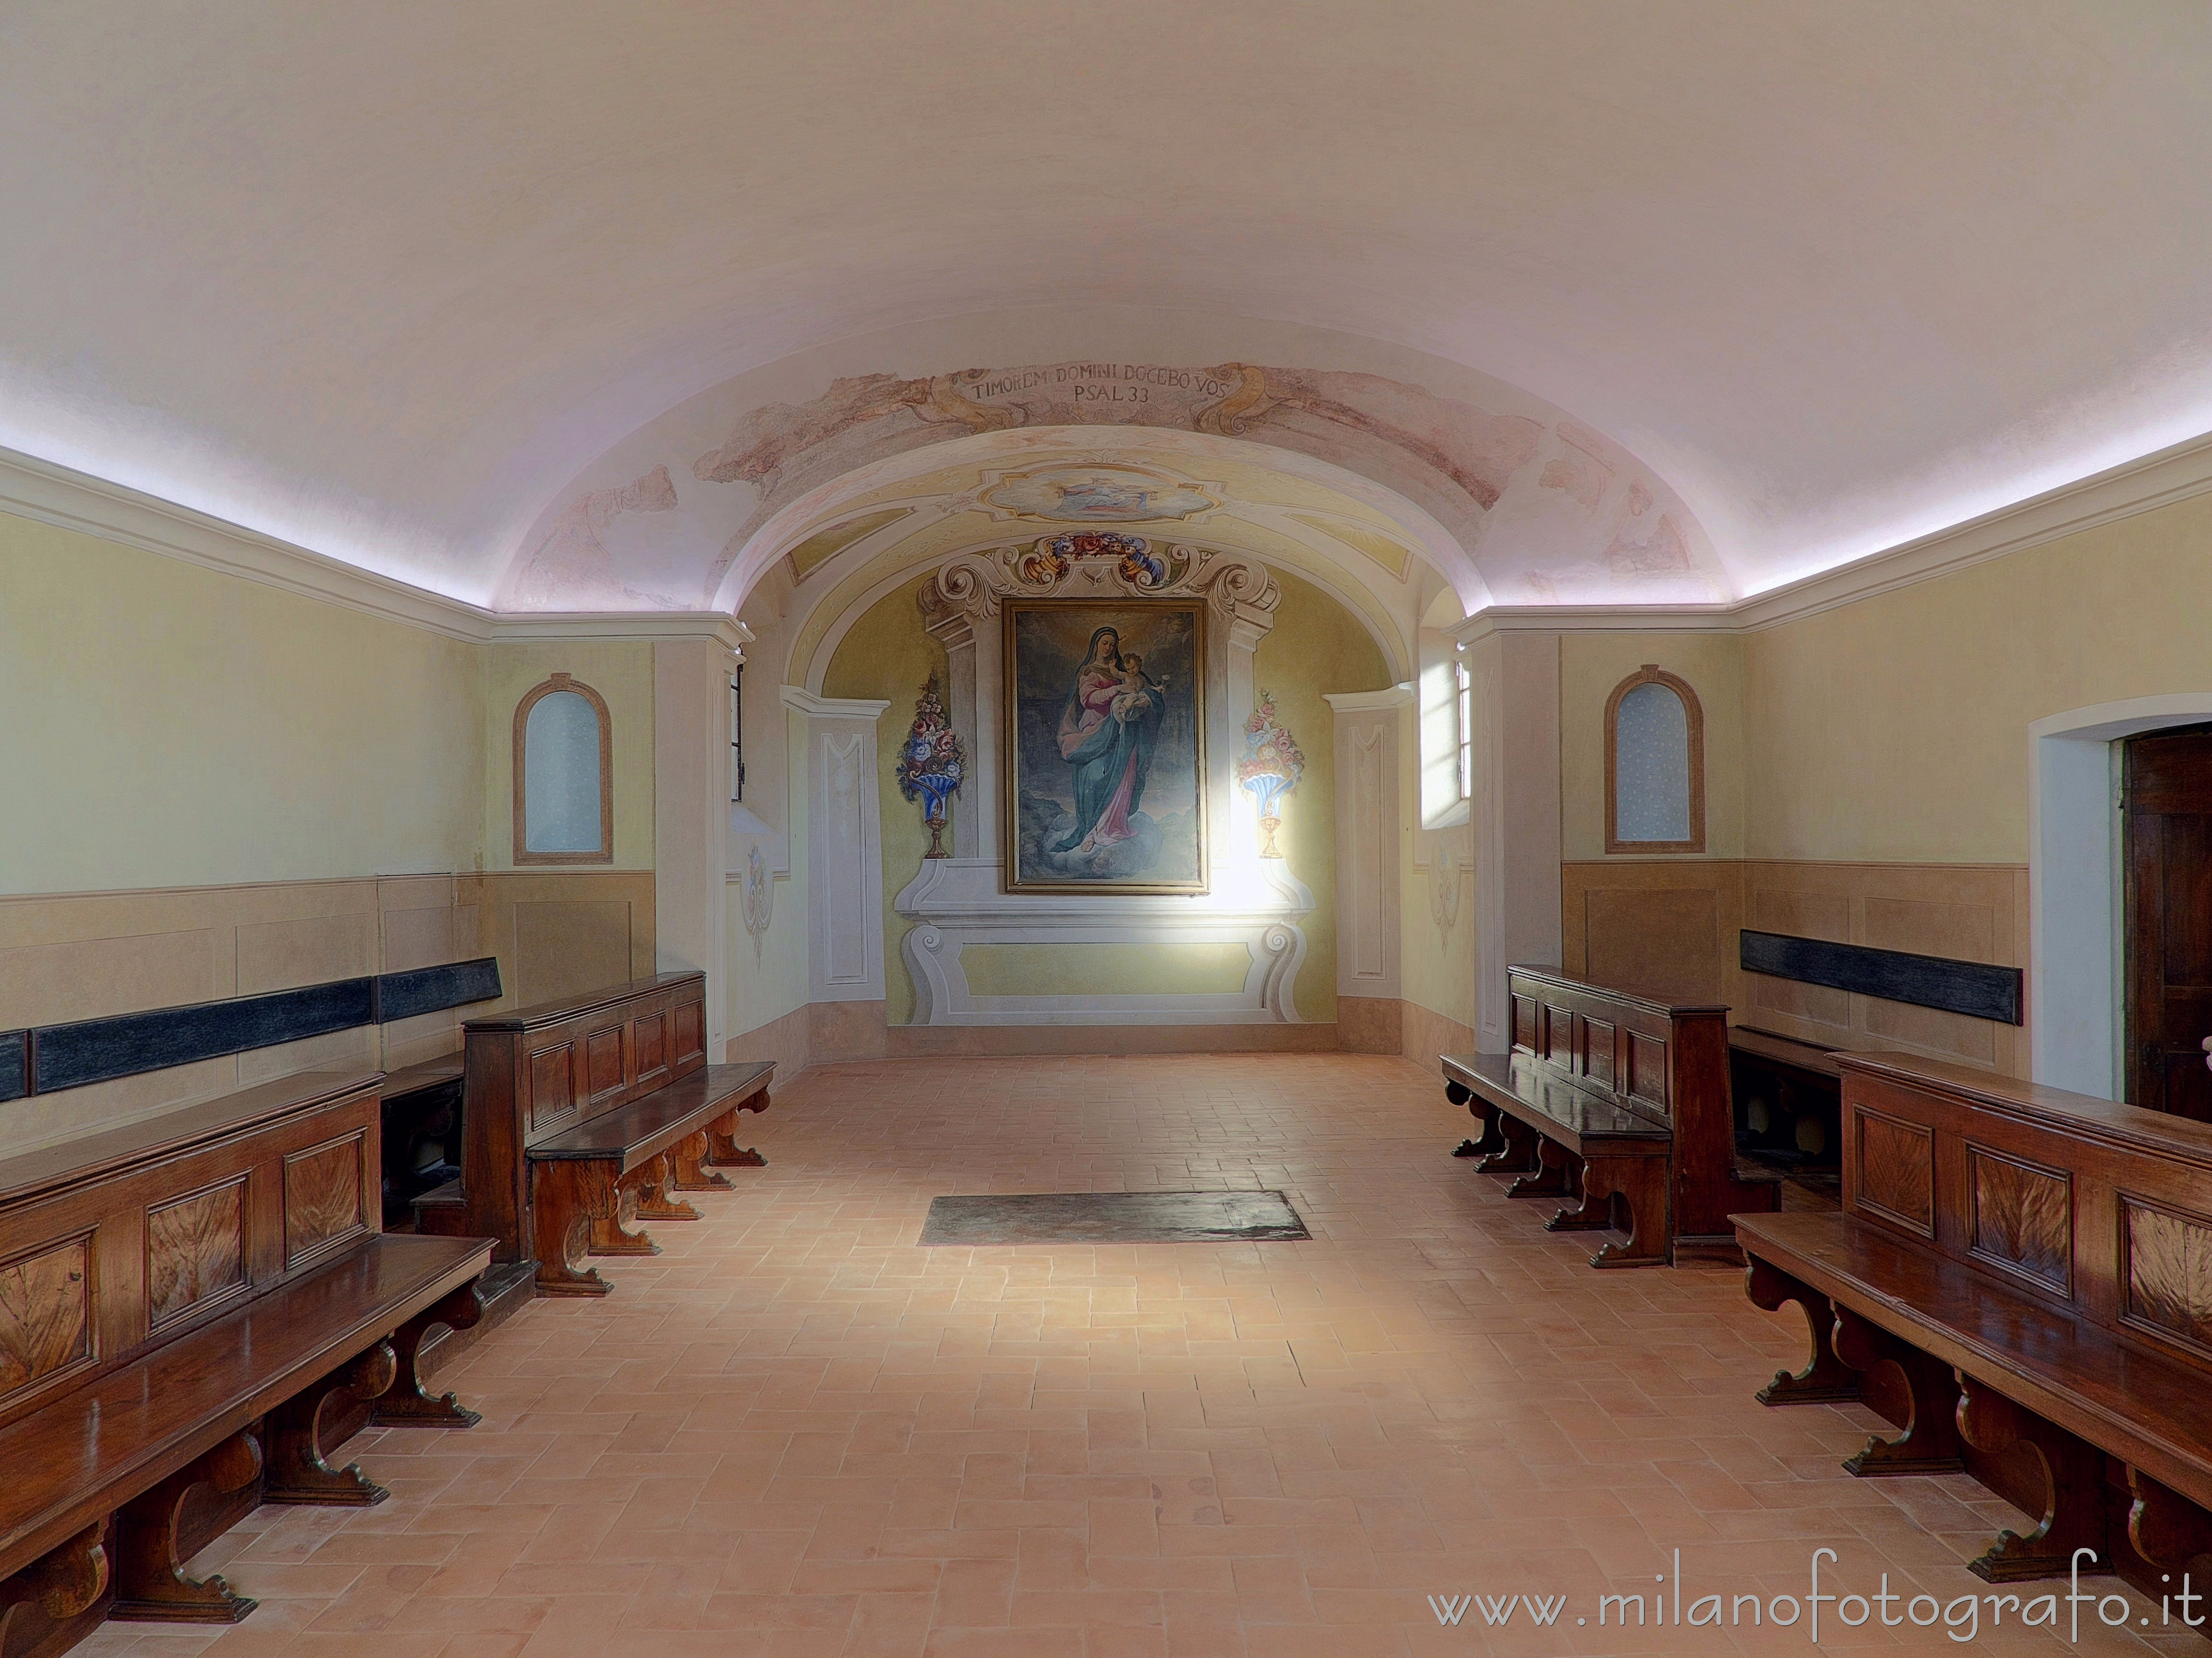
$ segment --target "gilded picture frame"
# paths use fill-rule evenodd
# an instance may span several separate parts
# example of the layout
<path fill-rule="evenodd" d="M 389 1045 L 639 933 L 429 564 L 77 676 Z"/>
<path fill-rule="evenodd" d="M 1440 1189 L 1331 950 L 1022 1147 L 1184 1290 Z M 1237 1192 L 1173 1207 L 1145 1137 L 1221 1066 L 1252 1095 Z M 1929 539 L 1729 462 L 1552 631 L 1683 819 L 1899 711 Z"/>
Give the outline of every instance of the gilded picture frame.
<path fill-rule="evenodd" d="M 1012 598 L 1004 603 L 1006 890 L 1010 892 L 1194 896 L 1209 891 L 1205 697 L 1206 607 L 1194 600 Z"/>

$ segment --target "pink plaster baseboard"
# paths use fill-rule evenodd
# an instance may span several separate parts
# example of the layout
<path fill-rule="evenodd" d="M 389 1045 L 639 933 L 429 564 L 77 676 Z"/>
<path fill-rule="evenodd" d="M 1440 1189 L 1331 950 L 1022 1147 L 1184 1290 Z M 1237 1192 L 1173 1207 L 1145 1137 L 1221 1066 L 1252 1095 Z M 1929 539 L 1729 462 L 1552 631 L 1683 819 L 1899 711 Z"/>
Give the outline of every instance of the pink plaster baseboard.
<path fill-rule="evenodd" d="M 1404 1056 L 1425 1070 L 1434 1072 L 1439 1055 L 1445 1054 L 1467 1054 L 1478 1051 L 1474 1029 L 1414 1002 L 1401 1002 Z"/>
<path fill-rule="evenodd" d="M 1339 1051 L 1339 1026 L 1334 1023 L 1221 1025 L 1134 1025 L 918 1026 L 892 1027 L 888 1032 L 888 1057 L 1099 1054 L 1114 1054 L 1199 1053 L 1307 1053 Z"/>
<path fill-rule="evenodd" d="M 877 1001 L 824 1001 L 810 1004 L 810 1059 L 815 1064 L 886 1058 L 886 1003 Z"/>
<path fill-rule="evenodd" d="M 1340 996 L 1336 999 L 1340 1050 L 1353 1053 L 1397 1054 L 1403 1053 L 1405 1004 L 1396 999 Z"/>
<path fill-rule="evenodd" d="M 725 1058 L 726 1063 L 773 1061 L 778 1069 L 771 1088 L 771 1097 L 787 1090 L 812 1062 L 810 1008 L 803 1005 L 774 1020 L 727 1040 Z"/>

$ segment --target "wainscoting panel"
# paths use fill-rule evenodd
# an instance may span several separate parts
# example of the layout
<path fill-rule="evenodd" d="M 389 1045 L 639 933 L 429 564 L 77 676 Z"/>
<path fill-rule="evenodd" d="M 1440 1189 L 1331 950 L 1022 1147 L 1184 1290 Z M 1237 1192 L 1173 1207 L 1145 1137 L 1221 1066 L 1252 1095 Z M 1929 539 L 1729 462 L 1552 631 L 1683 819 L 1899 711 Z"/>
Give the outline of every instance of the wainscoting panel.
<path fill-rule="evenodd" d="M 1709 995 L 1729 1005 L 1736 1023 L 1841 1048 L 1905 1052 L 2016 1076 L 2026 1076 L 2031 1053 L 2027 1029 L 1742 970 L 1738 962 L 1738 933 L 1743 928 L 2012 967 L 2026 966 L 2028 945 L 2027 870 L 2010 865 L 1907 865 L 1712 859 L 1609 859 L 1567 864 L 1561 870 L 1564 963 L 1570 973 L 1663 994 Z"/>
<path fill-rule="evenodd" d="M 465 1010 L 468 1016 L 518 1004 L 522 987 L 587 970 L 597 984 L 653 971 L 653 879 L 650 872 L 556 872 L 388 877 L 0 898 L 0 1018 L 9 1029 L 118 1016 L 497 956 L 506 999 Z M 449 1010 L 42 1094 L 13 1099 L 0 1087 L 0 1144 L 25 1150 L 77 1138 L 283 1074 L 323 1066 L 391 1070 L 459 1050 L 459 1014 Z M 517 932 L 516 907 L 533 902 L 542 909 Z"/>

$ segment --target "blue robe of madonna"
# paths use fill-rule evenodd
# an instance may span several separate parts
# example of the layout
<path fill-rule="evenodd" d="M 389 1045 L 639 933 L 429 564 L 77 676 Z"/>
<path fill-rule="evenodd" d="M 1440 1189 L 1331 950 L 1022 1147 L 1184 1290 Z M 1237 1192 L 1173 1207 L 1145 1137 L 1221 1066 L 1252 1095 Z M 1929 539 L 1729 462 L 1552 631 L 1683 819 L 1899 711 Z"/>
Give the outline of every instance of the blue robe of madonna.
<path fill-rule="evenodd" d="M 1048 847 L 1054 853 L 1064 853 L 1079 846 L 1091 834 L 1110 804 L 1133 759 L 1134 769 L 1127 810 L 1132 816 L 1137 811 L 1146 781 L 1165 706 L 1165 694 L 1157 687 L 1147 687 L 1139 693 L 1141 705 L 1127 721 L 1109 716 L 1064 756 L 1073 770 L 1075 823 L 1068 833 Z M 1082 697 L 1079 690 L 1071 695 L 1063 714 L 1063 726 L 1080 720 Z"/>

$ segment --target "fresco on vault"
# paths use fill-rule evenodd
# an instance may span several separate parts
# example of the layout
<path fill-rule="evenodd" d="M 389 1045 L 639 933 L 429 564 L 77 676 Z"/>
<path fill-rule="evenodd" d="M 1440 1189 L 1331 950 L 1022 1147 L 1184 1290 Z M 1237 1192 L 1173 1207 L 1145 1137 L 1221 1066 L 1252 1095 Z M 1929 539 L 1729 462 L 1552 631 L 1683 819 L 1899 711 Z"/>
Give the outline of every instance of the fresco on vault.
<path fill-rule="evenodd" d="M 538 546 L 516 585 L 510 602 L 520 607 L 556 607 L 577 592 L 604 594 L 612 592 L 656 608 L 678 607 L 666 595 L 641 590 L 619 572 L 603 538 L 611 525 L 623 513 L 665 513 L 678 507 L 678 495 L 665 465 L 659 465 L 623 486 L 589 491 L 570 503 Z"/>
<path fill-rule="evenodd" d="M 1085 600 L 1012 600 L 1005 605 L 1008 709 L 1010 892 L 1086 890 L 1142 894 L 1205 892 L 1202 608 L 1170 602 L 1103 604 Z"/>
<path fill-rule="evenodd" d="M 1397 494 L 1430 515 L 1474 560 L 1496 602 L 1701 601 L 1725 595 L 1722 570 L 1694 520 L 1632 455 L 1574 422 L 1440 396 L 1418 385 L 1370 373 L 1231 361 L 1206 366 L 1072 361 L 908 377 L 875 374 L 840 378 L 805 402 L 769 402 L 716 412 L 713 392 L 666 416 L 663 473 L 674 471 L 696 523 L 694 589 L 681 603 L 708 604 L 753 534 L 780 513 L 830 511 L 847 476 L 905 452 L 957 439 L 986 438 L 1003 454 L 1031 445 L 1065 448 L 1069 428 L 1139 428 L 1254 441 L 1345 469 Z M 518 567 L 514 603 L 586 608 L 656 603 L 669 578 L 644 582 L 607 552 L 612 520 L 631 513 L 662 511 L 667 489 L 648 473 L 623 488 L 580 489 L 542 521 Z M 1204 512 L 1203 489 L 1166 476 L 1140 482 L 1145 469 L 1103 460 L 1000 474 L 977 493 L 986 509 L 1073 524 L 1154 521 Z M 702 451 L 696 434 L 720 425 L 723 440 Z M 651 450 L 648 428 L 622 451 Z M 665 529 L 647 538 L 651 546 L 672 544 Z"/>

